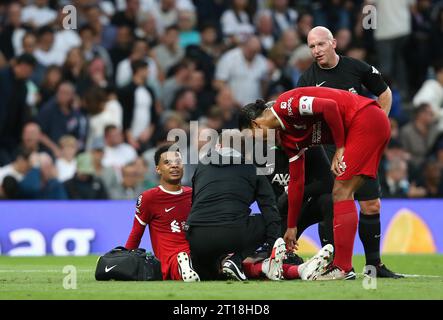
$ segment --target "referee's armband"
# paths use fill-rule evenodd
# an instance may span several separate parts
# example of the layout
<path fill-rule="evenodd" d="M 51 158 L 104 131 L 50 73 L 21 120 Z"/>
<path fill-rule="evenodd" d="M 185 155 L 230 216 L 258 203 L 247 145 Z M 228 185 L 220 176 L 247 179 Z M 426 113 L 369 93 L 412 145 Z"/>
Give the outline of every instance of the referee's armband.
<path fill-rule="evenodd" d="M 313 103 L 314 97 L 308 96 L 302 96 L 299 101 L 299 111 L 300 115 L 304 116 L 305 115 L 312 115 L 314 114 L 313 109 Z"/>

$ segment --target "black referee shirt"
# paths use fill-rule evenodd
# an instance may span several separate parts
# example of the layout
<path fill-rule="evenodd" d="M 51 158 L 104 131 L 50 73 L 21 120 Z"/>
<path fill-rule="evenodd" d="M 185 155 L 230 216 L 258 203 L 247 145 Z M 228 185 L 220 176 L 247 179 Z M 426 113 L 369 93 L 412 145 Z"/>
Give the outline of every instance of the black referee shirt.
<path fill-rule="evenodd" d="M 328 69 L 323 69 L 315 62 L 311 65 L 309 69 L 305 71 L 298 81 L 297 87 L 317 86 L 321 86 L 349 91 L 360 95 L 364 95 L 363 86 L 367 88 L 373 95 L 378 96 L 386 90 L 388 86 L 383 79 L 379 71 L 374 67 L 362 61 L 349 57 L 340 55 L 338 64 L 334 68 Z"/>

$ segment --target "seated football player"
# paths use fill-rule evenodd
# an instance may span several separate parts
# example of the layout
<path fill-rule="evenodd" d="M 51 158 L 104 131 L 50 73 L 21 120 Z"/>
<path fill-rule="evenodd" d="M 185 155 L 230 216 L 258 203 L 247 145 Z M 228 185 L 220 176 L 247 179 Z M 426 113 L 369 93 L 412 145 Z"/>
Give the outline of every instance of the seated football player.
<path fill-rule="evenodd" d="M 158 149 L 155 154 L 155 160 L 156 170 L 160 177 L 160 182 L 159 186 L 145 191 L 138 197 L 132 230 L 125 246 L 128 250 L 138 248 L 146 226 L 149 225 L 149 232 L 153 250 L 155 255 L 160 261 L 164 280 L 182 280 L 186 282 L 200 281 L 199 276 L 192 267 L 189 244 L 185 237 L 184 227 L 191 208 L 192 189 L 181 185 L 181 180 L 183 176 L 183 166 L 181 154 L 177 151 L 170 151 L 170 146 L 166 145 Z"/>

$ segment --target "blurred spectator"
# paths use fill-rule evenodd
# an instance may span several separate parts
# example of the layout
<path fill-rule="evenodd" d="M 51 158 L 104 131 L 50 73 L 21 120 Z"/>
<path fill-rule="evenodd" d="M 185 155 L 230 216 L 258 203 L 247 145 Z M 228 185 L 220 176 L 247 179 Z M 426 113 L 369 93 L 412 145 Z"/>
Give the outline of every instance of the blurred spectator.
<path fill-rule="evenodd" d="M 116 34 L 116 28 L 110 24 L 106 24 L 106 19 L 99 5 L 92 5 L 86 8 L 86 14 L 87 24 L 93 29 L 94 33 L 94 43 L 98 44 L 108 50 L 112 47 Z"/>
<path fill-rule="evenodd" d="M 295 88 L 298 82 L 301 75 L 310 67 L 313 62 L 313 58 L 311 52 L 309 48 L 305 43 L 296 48 L 289 59 L 289 63 L 292 83 Z"/>
<path fill-rule="evenodd" d="M 61 83 L 63 75 L 62 74 L 62 69 L 58 66 L 52 65 L 47 68 L 42 82 L 39 89 L 40 99 L 38 105 L 38 110 L 51 99 L 56 93 L 57 87 Z"/>
<path fill-rule="evenodd" d="M 199 70 L 195 70 L 191 72 L 189 83 L 189 88 L 195 92 L 197 100 L 197 108 L 196 106 L 195 118 L 205 114 L 209 107 L 214 104 L 215 93 L 212 89 L 207 87 L 205 81 L 205 76 L 203 72 Z"/>
<path fill-rule="evenodd" d="M 7 11 L 7 19 L 5 24 L 0 34 L 0 50 L 3 54 L 7 60 L 12 58 L 17 55 L 22 54 L 19 50 L 22 37 L 25 33 L 25 30 L 22 25 L 21 18 L 22 12 L 22 8 L 21 4 L 17 2 L 13 2 L 8 6 Z"/>
<path fill-rule="evenodd" d="M 157 23 L 159 23 L 159 28 L 160 32 L 164 32 L 163 31 L 171 26 L 176 25 L 178 20 L 178 15 L 177 0 L 160 0 L 156 12 L 155 10 L 157 17 Z"/>
<path fill-rule="evenodd" d="M 77 163 L 75 176 L 64 183 L 65 188 L 67 192 L 69 199 L 84 199 L 91 200 L 104 199 L 108 199 L 108 195 L 101 179 L 94 176 L 94 168 L 92 162 L 92 156 L 88 153 L 82 153 L 77 157 L 76 162 Z"/>
<path fill-rule="evenodd" d="M 19 184 L 20 193 L 23 199 L 52 199 L 56 200 L 67 199 L 67 195 L 64 186 L 57 179 L 57 170 L 50 156 L 44 153 L 43 153 L 36 156 L 32 163 L 33 167 L 25 176 Z"/>
<path fill-rule="evenodd" d="M 131 64 L 132 63 L 138 60 L 144 60 L 148 65 L 148 72 L 147 76 L 145 80 L 146 85 L 152 86 L 152 87 L 157 89 L 159 85 L 158 81 L 159 77 L 159 71 L 156 63 L 154 59 L 150 57 L 150 50 L 146 41 L 141 39 L 136 39 L 133 44 L 131 53 L 129 57 L 123 60 L 118 64 L 116 72 L 116 83 L 117 87 L 122 87 L 127 85 L 131 82 L 133 73 L 132 71 Z"/>
<path fill-rule="evenodd" d="M 79 32 L 81 39 L 81 43 L 80 47 L 82 52 L 83 57 L 86 62 L 90 62 L 97 58 L 101 59 L 105 65 L 106 69 L 106 77 L 111 79 L 113 74 L 113 67 L 111 59 L 106 49 L 102 46 L 100 44 L 96 38 L 95 30 L 89 25 L 85 25 L 80 28 Z"/>
<path fill-rule="evenodd" d="M 231 91 L 228 87 L 224 87 L 220 90 L 219 90 L 216 96 L 216 106 L 220 109 L 222 114 L 223 122 L 222 128 L 229 129 L 233 129 L 238 127 L 238 113 L 240 106 L 236 102 Z"/>
<path fill-rule="evenodd" d="M 193 120 L 197 120 L 197 100 L 195 92 L 190 89 L 185 87 L 179 90 L 176 94 L 174 100 L 172 104 L 172 110 L 176 111 L 182 118 L 186 122 Z"/>
<path fill-rule="evenodd" d="M 113 66 L 113 70 L 117 70 L 118 63 L 128 57 L 130 54 L 134 35 L 130 27 L 126 25 L 118 26 L 116 33 L 115 42 L 113 46 L 109 50 L 109 52 Z"/>
<path fill-rule="evenodd" d="M 392 1 L 370 0 L 376 4 L 377 12 L 377 26 L 374 31 L 379 69 L 381 73 L 391 77 L 398 84 L 402 97 L 408 97 L 408 83 L 407 85 L 408 74 L 405 62 L 405 51 L 408 39 L 411 33 L 411 7 L 415 1 L 413 0 L 400 0 Z"/>
<path fill-rule="evenodd" d="M 221 47 L 217 39 L 217 30 L 213 24 L 207 24 L 202 26 L 201 35 L 201 42 L 199 46 L 191 45 L 186 48 L 186 57 L 190 59 L 196 63 L 198 69 L 202 70 L 205 74 L 206 85 L 210 88 L 212 80 L 214 76 L 215 68 L 215 62 L 221 54 Z"/>
<path fill-rule="evenodd" d="M 170 71 L 171 76 L 167 78 L 163 85 L 162 92 L 162 105 L 165 110 L 170 110 L 175 96 L 177 92 L 188 84 L 191 76 L 191 73 L 195 67 L 194 63 L 193 63 L 186 59 L 184 59 L 171 68 Z"/>
<path fill-rule="evenodd" d="M 246 10 L 248 6 L 249 0 L 232 0 L 231 8 L 225 11 L 222 15 L 220 20 L 223 34 L 227 43 L 235 45 L 245 42 L 247 38 L 255 33 L 255 28 L 251 23 L 250 18 Z"/>
<path fill-rule="evenodd" d="M 86 145 L 86 149 L 90 148 L 94 140 L 101 139 L 103 140 L 105 128 L 108 125 L 112 124 L 121 130 L 123 122 L 123 110 L 121 105 L 117 98 L 117 95 L 113 87 L 109 87 L 105 89 L 93 88 L 87 91 L 84 97 L 84 101 L 89 117 L 89 125 Z"/>
<path fill-rule="evenodd" d="M 111 23 L 116 26 L 120 26 L 124 25 L 129 26 L 133 31 L 136 27 L 136 21 L 137 15 L 140 9 L 140 1 L 138 0 L 126 0 L 126 5 L 124 11 L 120 11 L 115 14 L 112 18 Z"/>
<path fill-rule="evenodd" d="M 426 156 L 435 142 L 438 134 L 437 126 L 435 122 L 434 114 L 430 105 L 428 104 L 421 104 L 414 112 L 414 120 L 403 127 L 400 132 L 400 139 L 404 149 L 411 154 L 411 163 L 415 168 L 419 168 L 424 162 Z"/>
<path fill-rule="evenodd" d="M 131 66 L 132 70 L 132 82 L 118 91 L 118 95 L 119 101 L 123 108 L 123 129 L 127 140 L 138 152 L 142 152 L 152 143 L 151 138 L 155 129 L 158 125 L 158 117 L 156 107 L 156 103 L 155 95 L 152 89 L 146 85 L 146 80 L 149 71 L 147 62 L 141 60 L 137 60 L 132 62 Z"/>
<path fill-rule="evenodd" d="M 399 158 L 389 161 L 386 175 L 381 184 L 382 192 L 383 197 L 388 198 L 421 198 L 426 196 L 427 192 L 425 188 L 421 186 L 417 186 L 416 181 L 408 182 L 408 169 L 407 162 Z"/>
<path fill-rule="evenodd" d="M 344 5 L 344 0 L 322 0 L 317 2 L 317 6 L 314 6 L 313 14 L 314 18 L 314 24 L 317 26 L 323 26 L 329 29 L 334 34 L 337 30 L 342 29 L 350 29 L 351 27 L 350 13 L 349 13 Z"/>
<path fill-rule="evenodd" d="M 103 166 L 104 150 L 105 147 L 104 143 L 103 138 L 95 138 L 92 143 L 89 150 L 92 157 L 92 162 L 94 169 L 94 175 L 102 180 L 107 191 L 115 187 L 118 183 L 118 178 L 115 169 L 110 167 Z"/>
<path fill-rule="evenodd" d="M 423 180 L 422 186 L 426 189 L 426 198 L 443 198 L 443 185 L 441 177 L 442 175 L 442 170 L 440 164 L 435 160 L 430 160 L 424 165 Z"/>
<path fill-rule="evenodd" d="M 17 151 L 17 155 L 14 161 L 0 168 L 0 186 L 5 178 L 5 177 L 10 176 L 14 178 L 18 182 L 22 181 L 24 177 L 28 172 L 31 168 L 30 160 L 31 152 L 22 148 Z"/>
<path fill-rule="evenodd" d="M 111 167 L 118 170 L 123 166 L 129 163 L 134 161 L 137 157 L 137 153 L 135 149 L 130 145 L 123 142 L 123 138 L 122 131 L 114 125 L 107 125 L 105 128 L 104 137 L 105 143 L 104 154 L 102 164 L 106 167 Z"/>
<path fill-rule="evenodd" d="M 309 13 L 301 13 L 297 21 L 297 25 L 296 29 L 302 43 L 307 43 L 307 37 L 309 32 L 314 26 L 314 20 L 313 16 Z"/>
<path fill-rule="evenodd" d="M 35 58 L 27 54 L 23 54 L 17 58 L 15 62 L 12 66 L 4 68 L 0 70 L 0 156 L 0 165 L 6 164 L 13 160 L 11 157 L 11 151 L 18 145 L 23 126 L 30 117 L 31 111 L 26 102 L 27 92 L 26 82 L 32 74 L 35 64 Z"/>
<path fill-rule="evenodd" d="M 432 48 L 431 53 L 431 57 L 432 61 L 441 59 L 443 55 L 443 44 L 442 46 L 443 40 L 443 6 L 440 5 L 434 9 L 434 17 L 432 23 L 431 37 L 430 44 L 430 48 Z"/>
<path fill-rule="evenodd" d="M 60 156 L 60 150 L 56 142 L 64 135 L 72 135 L 78 140 L 80 151 L 84 148 L 86 136 L 87 124 L 87 120 L 86 118 L 74 103 L 75 95 L 74 86 L 69 82 L 63 82 L 58 87 L 56 96 L 43 106 L 38 115 L 37 120 L 42 130 L 42 144 L 50 150 L 56 157 Z"/>
<path fill-rule="evenodd" d="M 49 0 L 35 0 L 23 8 L 22 13 L 22 22 L 28 25 L 33 28 L 38 28 L 43 26 L 48 25 L 55 21 L 57 15 L 56 11 L 52 10 L 49 6 Z"/>
<path fill-rule="evenodd" d="M 347 51 L 351 44 L 352 38 L 352 34 L 350 30 L 345 28 L 344 28 L 337 30 L 334 37 L 336 40 L 336 50 L 337 54 L 342 55 L 344 55 Z M 363 60 L 365 59 L 360 59 Z"/>
<path fill-rule="evenodd" d="M 65 61 L 62 68 L 63 78 L 65 81 L 69 81 L 76 85 L 77 83 L 82 77 L 85 71 L 85 61 L 82 53 L 81 48 L 77 47 L 78 48 L 72 48 L 68 53 Z"/>
<path fill-rule="evenodd" d="M 149 12 L 143 12 L 138 17 L 138 27 L 135 31 L 136 36 L 146 41 L 151 49 L 158 44 L 160 35 L 158 28 L 157 19 L 153 13 Z"/>
<path fill-rule="evenodd" d="M 178 27 L 175 25 L 168 27 L 165 32 L 161 38 L 161 43 L 154 48 L 153 51 L 154 57 L 158 63 L 161 71 L 165 74 L 167 74 L 170 68 L 181 60 L 184 56 L 184 50 L 179 44 L 179 34 Z"/>
<path fill-rule="evenodd" d="M 194 11 L 188 10 L 180 10 L 178 13 L 178 20 L 177 24 L 179 29 L 179 45 L 184 49 L 190 45 L 198 45 L 201 40 L 200 33 L 195 30 L 196 22 L 196 16 Z"/>
<path fill-rule="evenodd" d="M 429 65 L 432 60 L 430 60 L 432 50 L 430 45 L 431 41 L 432 25 L 431 15 L 432 7 L 432 0 L 416 0 L 416 8 L 412 12 L 412 31 L 407 51 L 407 61 L 408 65 L 412 64 L 415 66 L 409 69 L 411 88 L 411 92 L 416 92 L 420 86 L 426 79 Z"/>
<path fill-rule="evenodd" d="M 39 125 L 35 122 L 28 122 L 23 128 L 22 134 L 21 137 L 21 146 L 18 148 L 23 148 L 23 149 L 32 153 L 38 153 L 41 151 L 41 147 L 40 143 L 41 139 L 41 130 Z"/>
<path fill-rule="evenodd" d="M 254 36 L 247 40 L 241 47 L 232 49 L 224 54 L 220 59 L 216 67 L 215 82 L 215 87 L 218 89 L 227 84 L 231 89 L 238 103 L 244 105 L 248 103 L 264 96 L 264 92 L 263 88 L 267 85 L 269 67 L 266 58 L 260 54 L 261 50 L 261 44 L 257 37 Z"/>
<path fill-rule="evenodd" d="M 279 38 L 274 35 L 273 22 L 273 18 L 271 12 L 267 10 L 262 11 L 258 12 L 255 18 L 255 24 L 257 31 L 257 35 L 259 38 L 262 47 L 263 53 L 266 55 L 269 51 L 274 46 L 275 40 Z"/>
<path fill-rule="evenodd" d="M 435 75 L 435 79 L 429 79 L 424 82 L 419 90 L 416 94 L 413 99 L 413 103 L 416 107 L 421 104 L 425 103 L 430 105 L 439 123 L 438 127 L 439 131 L 443 131 L 443 60 L 440 60 L 440 62 L 436 63 L 434 67 Z"/>
<path fill-rule="evenodd" d="M 7 199 L 9 200 L 20 199 L 20 194 L 19 185 L 17 181 L 14 177 L 8 175 L 4 178 L 2 183 L 0 185 L 0 199 Z"/>
<path fill-rule="evenodd" d="M 150 180 L 148 176 L 149 164 L 144 158 L 140 156 L 134 161 L 134 165 L 137 177 L 137 182 L 142 188 L 144 190 L 152 188 L 156 186 L 156 185 L 157 184 Z"/>
<path fill-rule="evenodd" d="M 34 53 L 35 58 L 37 59 L 38 63 L 46 67 L 50 65 L 56 65 L 61 66 L 65 62 L 66 56 L 66 52 L 61 50 L 55 46 L 55 34 L 53 28 L 49 26 L 44 26 L 37 30 L 37 48 Z"/>
<path fill-rule="evenodd" d="M 273 24 L 273 28 L 274 36 L 277 40 L 281 36 L 284 31 L 290 28 L 294 28 L 298 17 L 298 13 L 293 9 L 289 7 L 289 0 L 271 0 L 271 15 Z"/>
<path fill-rule="evenodd" d="M 78 149 L 78 145 L 77 140 L 72 136 L 66 135 L 61 137 L 59 142 L 60 152 L 61 156 L 56 159 L 55 163 L 57 170 L 58 176 L 58 181 L 63 182 L 70 179 L 75 175 L 76 169 L 76 159 L 75 159 Z"/>
<path fill-rule="evenodd" d="M 122 167 L 121 171 L 122 175 L 122 182 L 115 188 L 110 191 L 110 198 L 116 200 L 121 200 L 125 199 L 129 200 L 136 199 L 144 190 L 143 185 L 139 183 L 138 174 L 135 166 L 132 162 Z"/>

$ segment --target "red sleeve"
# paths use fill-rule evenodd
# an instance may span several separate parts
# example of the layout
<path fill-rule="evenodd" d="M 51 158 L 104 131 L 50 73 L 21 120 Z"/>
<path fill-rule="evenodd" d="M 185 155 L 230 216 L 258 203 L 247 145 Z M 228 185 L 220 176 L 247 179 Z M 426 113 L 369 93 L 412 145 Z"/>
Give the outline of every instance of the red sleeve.
<path fill-rule="evenodd" d="M 138 248 L 146 226 L 150 221 L 150 213 L 145 204 L 147 196 L 146 194 L 142 194 L 137 198 L 136 211 L 132 229 L 127 241 L 125 247 L 130 250 Z"/>
<path fill-rule="evenodd" d="M 342 118 L 337 104 L 334 100 L 307 96 L 301 96 L 299 103 L 299 111 L 301 116 L 318 114 L 322 114 L 332 133 L 335 144 L 337 148 L 343 147 L 345 139 L 344 128 Z"/>
<path fill-rule="evenodd" d="M 288 189 L 288 215 L 287 219 L 288 228 L 293 228 L 297 226 L 298 219 L 300 214 L 303 200 L 305 175 L 304 168 L 304 155 L 302 154 L 298 159 L 293 161 L 289 163 L 289 167 L 290 179 Z"/>
<path fill-rule="evenodd" d="M 131 232 L 125 245 L 126 249 L 131 250 L 136 249 L 139 247 L 141 239 L 144 233 L 145 227 L 147 226 L 140 224 L 140 223 L 135 217 L 134 219 L 133 226 Z"/>

